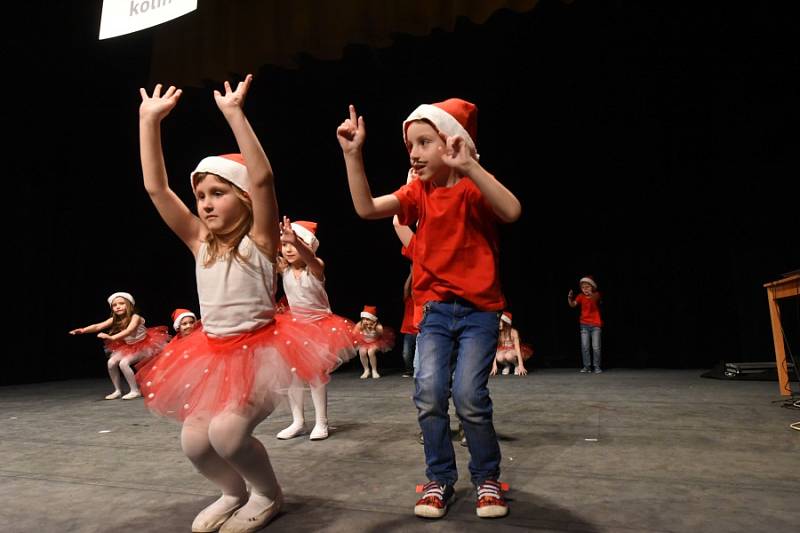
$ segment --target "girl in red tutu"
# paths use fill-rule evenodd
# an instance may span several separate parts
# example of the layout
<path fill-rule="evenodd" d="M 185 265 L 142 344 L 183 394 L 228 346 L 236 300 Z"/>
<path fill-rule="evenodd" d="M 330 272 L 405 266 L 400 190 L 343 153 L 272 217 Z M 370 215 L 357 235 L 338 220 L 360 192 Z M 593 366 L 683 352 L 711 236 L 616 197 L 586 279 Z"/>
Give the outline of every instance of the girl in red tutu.
<path fill-rule="evenodd" d="M 320 242 L 316 236 L 316 223 L 304 221 L 292 222 L 285 216 L 281 225 L 282 258 L 278 262 L 289 309 L 293 320 L 303 324 L 308 340 L 312 339 L 325 348 L 338 364 L 354 357 L 355 352 L 352 334 L 353 323 L 331 312 L 329 301 L 325 287 L 324 262 L 315 255 Z M 297 379 L 288 393 L 293 420 L 291 425 L 277 434 L 277 439 L 290 439 L 305 433 L 303 408 L 304 388 Z M 310 386 L 315 412 L 315 425 L 310 434 L 310 440 L 322 440 L 328 438 L 327 401 L 327 388 L 323 382 Z"/>
<path fill-rule="evenodd" d="M 500 319 L 497 349 L 495 357 L 490 375 L 496 375 L 498 370 L 498 365 L 502 366 L 501 375 L 509 375 L 512 367 L 515 375 L 527 375 L 527 370 L 525 367 L 524 362 L 532 356 L 533 350 L 531 346 L 520 342 L 518 330 L 512 327 L 512 314 L 508 311 L 503 311 Z"/>
<path fill-rule="evenodd" d="M 392 328 L 385 327 L 379 322 L 377 314 L 377 306 L 365 306 L 360 314 L 361 319 L 353 329 L 357 349 L 364 371 L 360 378 L 365 379 L 370 377 L 370 364 L 372 368 L 371 375 L 374 379 L 380 378 L 377 367 L 377 352 L 389 352 L 394 347 L 395 335 Z"/>
<path fill-rule="evenodd" d="M 112 315 L 107 320 L 82 328 L 73 329 L 69 333 L 73 335 L 98 332 L 97 337 L 104 340 L 105 350 L 109 357 L 107 364 L 108 372 L 115 389 L 111 394 L 104 398 L 110 400 L 121 398 L 128 401 L 142 396 L 136 381 L 133 365 L 158 353 L 169 342 L 169 335 L 166 326 L 145 328 L 145 319 L 134 311 L 135 300 L 132 295 L 126 292 L 117 292 L 108 297 Z M 120 373 L 124 376 L 130 387 L 130 392 L 122 396 L 122 381 Z"/>
<path fill-rule="evenodd" d="M 305 333 L 287 314 L 275 315 L 276 256 L 280 241 L 277 205 L 272 168 L 242 108 L 253 77 L 249 75 L 233 90 L 226 81 L 224 94 L 214 90 L 215 101 L 236 138 L 241 153 L 203 158 L 190 177 L 199 216 L 194 216 L 169 187 L 161 146 L 160 123 L 177 104 L 181 91 L 171 87 L 163 94 L 159 84 L 150 96 L 141 88 L 140 125 L 140 146 L 145 187 L 161 217 L 193 253 L 203 328 L 180 339 L 141 368 L 137 375 L 147 405 L 154 413 L 182 421 L 181 446 L 198 471 L 222 490 L 222 496 L 199 513 L 192 524 L 193 532 L 252 532 L 261 528 L 278 513 L 284 499 L 263 444 L 251 434 L 256 426 L 273 411 L 281 396 L 286 394 L 294 376 L 313 384 L 325 382 L 335 362 L 313 342 L 306 343 Z"/>

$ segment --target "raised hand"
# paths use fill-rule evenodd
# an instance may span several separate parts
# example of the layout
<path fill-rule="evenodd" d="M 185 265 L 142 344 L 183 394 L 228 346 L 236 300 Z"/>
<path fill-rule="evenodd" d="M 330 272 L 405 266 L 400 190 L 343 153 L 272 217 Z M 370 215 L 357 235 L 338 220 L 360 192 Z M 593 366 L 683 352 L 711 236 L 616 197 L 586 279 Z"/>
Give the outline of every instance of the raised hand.
<path fill-rule="evenodd" d="M 363 117 L 357 116 L 354 105 L 349 105 L 349 118 L 344 121 L 337 129 L 337 138 L 341 147 L 344 152 L 354 152 L 360 150 L 363 146 L 366 135 L 364 121 Z"/>
<path fill-rule="evenodd" d="M 280 224 L 280 239 L 282 243 L 287 243 L 295 245 L 297 241 L 297 237 L 291 226 L 291 222 L 288 217 L 284 216 L 283 220 Z"/>
<path fill-rule="evenodd" d="M 97 338 L 105 340 L 107 340 L 111 339 L 111 336 L 104 332 L 101 332 L 97 334 Z"/>
<path fill-rule="evenodd" d="M 70 331 L 69 332 L 70 335 L 74 335 L 83 334 L 83 328 L 77 328 Z"/>
<path fill-rule="evenodd" d="M 182 89 L 177 89 L 173 86 L 169 87 L 166 92 L 162 95 L 162 84 L 156 84 L 151 97 L 144 88 L 140 88 L 140 92 L 142 99 L 139 112 L 140 119 L 150 119 L 160 121 L 167 116 L 176 105 L 182 93 Z"/>
<path fill-rule="evenodd" d="M 473 157 L 465 140 L 459 136 L 446 137 L 446 148 L 442 156 L 442 161 L 448 166 L 464 172 L 469 165 L 476 161 Z"/>
<path fill-rule="evenodd" d="M 573 300 L 574 298 L 574 291 L 572 290 L 570 290 L 568 294 L 568 298 L 569 300 Z"/>
<path fill-rule="evenodd" d="M 227 80 L 224 83 L 225 94 L 221 94 L 219 90 L 214 90 L 214 98 L 218 107 L 224 114 L 228 112 L 243 109 L 244 103 L 246 97 L 253 79 L 252 74 L 248 74 L 244 81 L 238 83 L 235 90 L 232 89 L 230 84 Z"/>

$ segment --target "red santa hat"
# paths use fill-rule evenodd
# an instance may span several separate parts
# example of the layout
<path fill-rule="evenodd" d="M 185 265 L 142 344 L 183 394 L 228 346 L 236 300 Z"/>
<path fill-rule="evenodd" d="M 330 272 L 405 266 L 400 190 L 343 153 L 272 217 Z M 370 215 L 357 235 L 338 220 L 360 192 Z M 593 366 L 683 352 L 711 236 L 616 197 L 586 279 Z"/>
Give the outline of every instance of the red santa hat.
<path fill-rule="evenodd" d="M 250 181 L 245 162 L 241 154 L 240 153 L 206 157 L 200 161 L 197 167 L 191 174 L 191 180 L 192 190 L 194 191 L 196 187 L 195 180 L 198 173 L 212 173 L 232 183 L 240 189 L 248 193 L 250 192 Z"/>
<path fill-rule="evenodd" d="M 121 297 L 129 301 L 131 305 L 135 305 L 135 301 L 133 297 L 130 293 L 124 292 L 115 292 L 109 296 L 107 300 L 109 305 L 111 305 L 114 299 L 118 297 Z"/>
<path fill-rule="evenodd" d="M 512 323 L 512 315 L 513 314 L 508 311 L 503 311 L 501 316 L 501 320 L 509 325 L 513 324 Z"/>
<path fill-rule="evenodd" d="M 377 306 L 369 306 L 365 305 L 361 313 L 360 314 L 361 318 L 367 318 L 378 322 L 377 310 Z"/>
<path fill-rule="evenodd" d="M 587 283 L 591 285 L 594 289 L 597 289 L 597 285 L 595 281 L 592 276 L 585 276 L 580 279 L 579 283 Z"/>
<path fill-rule="evenodd" d="M 315 222 L 307 221 L 295 221 L 291 223 L 291 228 L 302 241 L 311 248 L 312 252 L 316 252 L 319 246 L 319 241 L 315 236 L 317 225 Z"/>
<path fill-rule="evenodd" d="M 407 130 L 410 123 L 419 120 L 429 121 L 439 132 L 447 136 L 459 136 L 463 138 L 468 148 L 475 159 L 479 159 L 475 142 L 477 134 L 477 107 L 468 101 L 457 98 L 452 98 L 441 102 L 421 105 L 414 110 L 403 123 L 403 138 L 407 143 Z"/>
<path fill-rule="evenodd" d="M 177 331 L 179 330 L 180 323 L 182 319 L 188 316 L 196 319 L 196 315 L 191 311 L 187 309 L 179 309 L 174 310 L 172 314 L 173 326 L 174 330 Z"/>

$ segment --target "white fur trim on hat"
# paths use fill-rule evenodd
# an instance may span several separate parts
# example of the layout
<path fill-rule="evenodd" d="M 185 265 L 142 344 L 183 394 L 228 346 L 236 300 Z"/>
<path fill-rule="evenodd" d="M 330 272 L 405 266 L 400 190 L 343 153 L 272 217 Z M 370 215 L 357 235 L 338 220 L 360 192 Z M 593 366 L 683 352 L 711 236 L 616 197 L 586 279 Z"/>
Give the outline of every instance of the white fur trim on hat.
<path fill-rule="evenodd" d="M 592 279 L 588 277 L 584 277 L 580 279 L 579 283 L 587 283 L 591 285 L 592 285 L 592 287 L 596 289 L 598 287 L 597 286 L 596 282 Z"/>
<path fill-rule="evenodd" d="M 296 223 L 291 223 L 291 227 L 295 234 L 307 245 L 311 248 L 312 252 L 316 252 L 319 246 L 319 241 L 313 233 L 306 228 Z"/>
<path fill-rule="evenodd" d="M 434 105 L 426 104 L 422 104 L 413 111 L 406 119 L 403 123 L 403 139 L 407 143 L 407 129 L 410 122 L 417 120 L 428 120 L 436 127 L 438 131 L 448 136 L 459 136 L 463 138 L 472 154 L 477 161 L 479 157 L 475 143 L 471 136 L 456 118 L 444 110 Z"/>
<path fill-rule="evenodd" d="M 375 321 L 378 321 L 378 317 L 375 315 L 371 313 L 364 311 L 363 310 L 360 314 L 361 318 L 368 318 Z"/>
<path fill-rule="evenodd" d="M 512 324 L 512 319 L 505 314 L 502 314 L 500 319 L 510 325 Z"/>
<path fill-rule="evenodd" d="M 200 161 L 197 167 L 190 175 L 192 190 L 195 191 L 195 178 L 198 173 L 212 173 L 232 183 L 245 192 L 250 192 L 250 179 L 245 165 L 232 159 L 222 156 L 212 156 L 204 158 Z"/>
<path fill-rule="evenodd" d="M 173 323 L 173 327 L 175 331 L 178 331 L 181 322 L 183 318 L 188 317 L 193 317 L 196 321 L 196 316 L 193 312 L 189 311 L 181 313 L 175 318 L 175 319 Z"/>
<path fill-rule="evenodd" d="M 109 305 L 111 305 L 114 299 L 118 297 L 121 297 L 129 301 L 133 305 L 135 305 L 135 301 L 133 297 L 130 293 L 124 292 L 116 292 L 109 296 L 107 300 Z"/>

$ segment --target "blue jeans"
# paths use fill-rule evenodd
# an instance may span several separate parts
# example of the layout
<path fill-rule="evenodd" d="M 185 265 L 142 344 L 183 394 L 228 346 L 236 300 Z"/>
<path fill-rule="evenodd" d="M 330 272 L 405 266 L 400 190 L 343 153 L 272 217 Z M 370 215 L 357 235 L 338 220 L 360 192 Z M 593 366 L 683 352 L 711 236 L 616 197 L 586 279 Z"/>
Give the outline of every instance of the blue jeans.
<path fill-rule="evenodd" d="M 478 485 L 489 479 L 499 479 L 501 454 L 492 419 L 493 410 L 487 383 L 497 345 L 499 313 L 479 311 L 466 301 L 449 302 L 427 302 L 417 338 L 418 368 L 415 381 L 416 389 L 414 398 L 418 411 L 418 418 L 423 437 L 428 479 L 453 486 L 458 478 L 454 451 L 450 434 L 450 423 L 448 408 L 452 376 L 452 398 L 464 431 L 470 454 L 469 468 L 473 484 Z M 455 362 L 451 367 L 451 359 L 455 352 Z"/>
<path fill-rule="evenodd" d="M 416 351 L 416 334 L 404 334 L 402 355 L 404 363 L 404 371 L 409 372 L 415 368 L 414 362 Z"/>
<path fill-rule="evenodd" d="M 591 339 L 591 349 L 594 360 L 594 368 L 598 370 L 601 366 L 601 327 L 585 324 L 580 324 L 582 361 L 584 369 L 592 367 L 592 360 L 590 356 L 590 337 Z"/>

